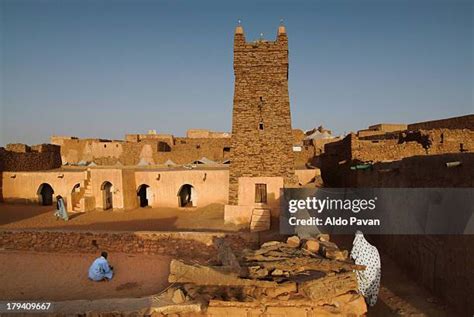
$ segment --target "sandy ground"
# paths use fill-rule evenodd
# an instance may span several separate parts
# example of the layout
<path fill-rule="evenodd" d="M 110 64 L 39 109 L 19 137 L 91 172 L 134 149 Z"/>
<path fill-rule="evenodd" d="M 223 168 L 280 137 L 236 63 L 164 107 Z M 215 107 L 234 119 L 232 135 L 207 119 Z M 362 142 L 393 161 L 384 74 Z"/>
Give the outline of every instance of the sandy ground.
<path fill-rule="evenodd" d="M 85 213 L 70 214 L 70 221 L 55 220 L 53 206 L 48 206 L 9 204 L 0 203 L 0 229 L 59 229 L 82 230 L 140 231 L 236 231 L 242 229 L 236 225 L 224 225 L 224 206 L 216 204 L 200 208 L 189 208 L 185 209 L 171 208 L 142 208 L 126 211 L 93 211 Z"/>
<path fill-rule="evenodd" d="M 97 256 L 92 254 L 63 254 L 9 251 L 2 251 L 0 255 L 0 300 L 23 300 L 32 299 L 58 301 L 80 299 L 120 298 L 129 297 L 140 297 L 158 293 L 168 285 L 167 279 L 169 272 L 169 264 L 172 258 L 160 256 L 131 255 L 119 253 L 109 253 L 109 259 L 115 270 L 115 277 L 110 282 L 93 282 L 89 280 L 87 275 L 89 266 Z"/>
<path fill-rule="evenodd" d="M 0 286 L 0 300 L 24 300 L 28 299 L 58 301 L 82 299 L 128 298 L 143 297 L 158 293 L 166 288 L 170 258 L 161 256 L 130 255 L 121 253 L 110 253 L 109 258 L 114 267 L 116 272 L 114 279 L 108 282 L 93 282 L 88 280 L 87 275 L 88 268 L 97 255 L 87 254 L 63 254 L 9 251 L 0 252 Z M 401 272 L 389 258 L 383 257 L 383 265 L 382 285 L 376 306 L 369 308 L 368 316 L 428 316 L 438 317 L 457 316 L 454 312 L 442 304 L 428 292 L 417 285 Z"/>
<path fill-rule="evenodd" d="M 0 256 L 0 299 L 40 299 L 58 301 L 64 300 L 139 297 L 158 293 L 166 287 L 170 258 L 161 256 L 130 255 L 118 253 L 110 255 L 111 263 L 116 267 L 116 277 L 110 282 L 93 283 L 87 279 L 87 269 L 97 255 L 85 254 L 64 254 L 3 251 Z M 110 230 L 117 231 L 235 231 L 242 228 L 223 224 L 223 206 L 217 205 L 196 209 L 141 208 L 130 211 L 96 211 L 73 215 L 69 222 L 55 221 L 52 208 L 32 205 L 22 205 L 0 204 L 0 229 L 14 228 L 22 229 Z M 389 257 L 385 256 L 382 251 L 382 283 L 377 304 L 369 309 L 368 316 L 428 316 L 441 317 L 457 315 L 439 300 L 404 274 Z M 342 248 L 350 249 L 352 245 L 352 237 L 344 236 L 333 236 L 332 240 Z"/>

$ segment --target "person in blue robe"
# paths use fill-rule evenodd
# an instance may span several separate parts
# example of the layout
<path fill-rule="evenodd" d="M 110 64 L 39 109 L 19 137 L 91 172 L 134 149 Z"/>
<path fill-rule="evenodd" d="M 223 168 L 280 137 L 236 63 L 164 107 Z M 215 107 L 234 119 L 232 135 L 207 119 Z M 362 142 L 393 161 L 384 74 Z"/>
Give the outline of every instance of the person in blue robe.
<path fill-rule="evenodd" d="M 92 264 L 89 269 L 88 275 L 90 280 L 97 281 L 103 281 L 103 280 L 107 281 L 113 278 L 113 267 L 109 265 L 107 258 L 108 256 L 107 252 L 103 251 L 101 254 L 101 256 L 94 260 Z"/>
<path fill-rule="evenodd" d="M 59 219 L 63 219 L 64 221 L 68 221 L 69 219 L 69 217 L 65 207 L 64 198 L 63 200 L 62 196 L 58 195 L 56 198 L 56 203 L 57 209 L 54 215 L 55 215 L 57 220 Z"/>

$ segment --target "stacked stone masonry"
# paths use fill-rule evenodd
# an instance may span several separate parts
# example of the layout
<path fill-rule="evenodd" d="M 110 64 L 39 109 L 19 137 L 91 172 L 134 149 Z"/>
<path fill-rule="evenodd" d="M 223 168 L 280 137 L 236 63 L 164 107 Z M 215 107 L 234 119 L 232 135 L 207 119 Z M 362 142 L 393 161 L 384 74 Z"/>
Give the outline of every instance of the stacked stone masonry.
<path fill-rule="evenodd" d="M 60 147 L 55 145 L 47 144 L 36 145 L 31 147 L 23 144 L 8 144 L 6 148 L 0 147 L 0 171 L 28 171 L 47 170 L 61 167 L 61 162 Z"/>
<path fill-rule="evenodd" d="M 227 234 L 219 233 L 187 232 L 92 232 L 70 231 L 49 231 L 35 230 L 29 231 L 14 230 L 8 231 L 0 231 L 0 248 L 7 250 L 12 250 L 46 252 L 80 252 L 97 253 L 103 250 L 111 252 L 119 252 L 141 254 L 152 254 L 208 261 L 216 260 L 217 251 L 214 245 L 215 239 L 224 239 L 232 249 L 237 250 L 241 248 L 251 248 L 257 246 L 257 239 L 255 235 L 234 233 Z"/>
<path fill-rule="evenodd" d="M 254 42 L 246 42 L 243 30 L 239 25 L 236 30 L 234 41 L 234 71 L 235 77 L 231 157 L 229 199 L 229 204 L 238 204 L 238 178 L 243 177 L 283 177 L 285 185 L 294 183 L 294 156 L 292 148 L 293 142 L 288 87 L 288 42 L 286 32 L 279 31 L 276 41 L 261 40 Z"/>

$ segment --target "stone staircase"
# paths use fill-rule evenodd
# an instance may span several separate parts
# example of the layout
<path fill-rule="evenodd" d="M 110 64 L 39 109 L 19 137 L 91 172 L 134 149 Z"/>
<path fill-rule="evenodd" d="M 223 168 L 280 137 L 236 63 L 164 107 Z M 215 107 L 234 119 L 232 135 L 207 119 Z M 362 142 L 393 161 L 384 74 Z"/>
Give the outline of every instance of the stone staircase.
<path fill-rule="evenodd" d="M 89 211 L 95 209 L 95 198 L 93 194 L 91 182 L 91 174 L 89 169 L 85 171 L 85 177 L 80 184 L 80 191 L 75 193 L 75 200 L 76 202 L 72 208 L 74 212 L 82 212 Z"/>

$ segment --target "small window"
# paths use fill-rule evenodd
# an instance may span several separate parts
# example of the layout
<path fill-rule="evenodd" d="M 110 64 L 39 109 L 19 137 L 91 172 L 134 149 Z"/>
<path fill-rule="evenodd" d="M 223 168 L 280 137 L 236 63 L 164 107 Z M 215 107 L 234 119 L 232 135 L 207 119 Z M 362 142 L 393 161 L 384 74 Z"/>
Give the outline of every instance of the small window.
<path fill-rule="evenodd" d="M 264 130 L 264 126 L 263 122 L 260 122 L 259 125 L 259 130 Z"/>
<path fill-rule="evenodd" d="M 104 148 L 106 148 L 106 144 L 104 144 Z"/>
<path fill-rule="evenodd" d="M 224 147 L 223 150 L 225 152 L 230 152 L 230 147 Z"/>
<path fill-rule="evenodd" d="M 196 149 L 200 149 L 201 147 L 199 143 L 197 146 L 196 144 Z"/>
<path fill-rule="evenodd" d="M 158 144 L 158 152 L 170 152 L 171 150 L 170 144 L 169 146 L 166 142 L 159 141 Z"/>
<path fill-rule="evenodd" d="M 263 102 L 263 98 L 264 97 L 260 96 L 260 101 Z"/>
<path fill-rule="evenodd" d="M 265 184 L 255 184 L 255 202 L 258 203 L 267 203 L 267 185 Z"/>

